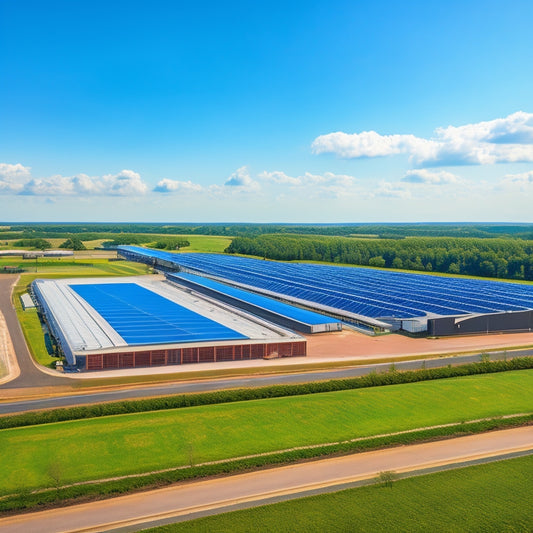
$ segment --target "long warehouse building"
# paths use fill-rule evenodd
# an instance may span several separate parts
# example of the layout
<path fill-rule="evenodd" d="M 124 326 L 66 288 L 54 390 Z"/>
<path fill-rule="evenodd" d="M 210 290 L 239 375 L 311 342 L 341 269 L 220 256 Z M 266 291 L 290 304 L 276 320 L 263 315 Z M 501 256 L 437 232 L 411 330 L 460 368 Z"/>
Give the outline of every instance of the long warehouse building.
<path fill-rule="evenodd" d="M 40 278 L 32 283 L 32 291 L 40 312 L 59 348 L 66 358 L 68 367 L 80 370 L 95 370 L 209 362 L 216 362 L 306 355 L 306 340 L 295 332 L 221 303 L 207 296 L 163 279 L 159 276 L 144 277 L 46 280 Z"/>
<path fill-rule="evenodd" d="M 186 253 L 170 253 L 133 246 L 118 246 L 118 254 L 125 258 L 145 263 L 167 273 L 189 273 L 296 305 L 348 322 L 377 330 L 388 331 L 402 330 L 413 333 L 426 333 L 430 335 L 444 335 L 533 330 L 533 285 L 496 281 L 406 273 L 377 269 L 302 263 L 290 263 L 247 258 L 224 254 Z"/>

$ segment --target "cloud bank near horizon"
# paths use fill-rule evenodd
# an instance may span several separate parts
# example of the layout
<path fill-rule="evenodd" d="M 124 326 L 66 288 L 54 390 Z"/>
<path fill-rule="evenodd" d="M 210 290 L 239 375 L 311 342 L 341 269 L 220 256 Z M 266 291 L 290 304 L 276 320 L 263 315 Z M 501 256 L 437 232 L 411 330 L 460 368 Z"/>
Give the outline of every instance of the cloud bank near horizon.
<path fill-rule="evenodd" d="M 502 118 L 460 126 L 439 127 L 435 131 L 434 136 L 428 139 L 409 134 L 400 134 L 382 135 L 374 131 L 365 131 L 358 133 L 335 132 L 318 136 L 311 145 L 313 153 L 318 154 L 331 153 L 343 158 L 353 159 L 383 157 L 406 154 L 413 165 L 431 167 L 469 165 L 488 165 L 500 163 L 533 162 L 533 114 L 519 111 Z"/>

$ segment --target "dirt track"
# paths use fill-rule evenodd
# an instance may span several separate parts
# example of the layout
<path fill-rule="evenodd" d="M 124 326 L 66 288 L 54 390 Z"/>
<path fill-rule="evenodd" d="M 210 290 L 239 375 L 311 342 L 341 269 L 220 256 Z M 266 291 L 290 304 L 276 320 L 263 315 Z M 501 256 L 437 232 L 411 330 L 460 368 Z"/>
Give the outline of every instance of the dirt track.
<path fill-rule="evenodd" d="M 533 332 L 524 333 L 483 335 L 432 339 L 426 338 L 412 338 L 396 334 L 373 337 L 349 330 L 338 332 L 308 335 L 308 358 L 315 359 L 324 357 L 354 359 L 375 359 L 381 357 L 386 357 L 464 352 L 488 349 L 496 350 L 511 347 L 533 345 Z"/>

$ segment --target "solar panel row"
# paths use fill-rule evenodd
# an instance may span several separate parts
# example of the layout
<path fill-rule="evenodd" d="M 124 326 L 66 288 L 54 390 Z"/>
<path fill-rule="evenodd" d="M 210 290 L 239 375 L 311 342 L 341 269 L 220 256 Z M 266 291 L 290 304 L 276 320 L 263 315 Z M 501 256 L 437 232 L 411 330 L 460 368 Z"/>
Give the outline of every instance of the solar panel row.
<path fill-rule="evenodd" d="M 303 309 L 260 295 L 223 284 L 204 277 L 183 273 L 168 275 L 170 279 L 178 281 L 183 280 L 188 280 L 223 294 L 228 295 L 238 300 L 250 303 L 258 307 L 309 325 L 314 325 L 339 322 L 338 320 L 327 316 Z"/>
<path fill-rule="evenodd" d="M 150 250 L 132 246 L 125 246 L 119 248 L 147 258 L 158 258 L 192 270 L 272 292 L 377 319 L 392 318 L 402 319 L 424 317 L 429 314 L 446 316 L 479 313 L 483 314 L 504 311 L 516 311 L 533 308 L 533 285 L 402 273 L 384 270 L 299 263 L 284 263 L 217 254 L 172 253 Z"/>

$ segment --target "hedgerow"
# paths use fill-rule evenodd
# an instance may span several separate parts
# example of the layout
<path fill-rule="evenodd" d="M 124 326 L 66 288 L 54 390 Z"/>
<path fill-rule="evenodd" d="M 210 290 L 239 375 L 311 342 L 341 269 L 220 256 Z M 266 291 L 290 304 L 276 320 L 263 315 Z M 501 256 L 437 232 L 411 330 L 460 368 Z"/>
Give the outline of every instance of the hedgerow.
<path fill-rule="evenodd" d="M 195 406 L 237 402 L 241 401 L 312 394 L 416 382 L 465 376 L 528 369 L 533 369 L 533 357 L 521 357 L 502 361 L 486 361 L 455 366 L 399 372 L 394 369 L 384 373 L 371 373 L 361 377 L 300 384 L 281 385 L 253 388 L 247 388 L 190 394 L 183 394 L 163 397 L 115 402 L 24 413 L 0 417 L 0 429 L 2 429 L 124 414 L 183 408 Z"/>

